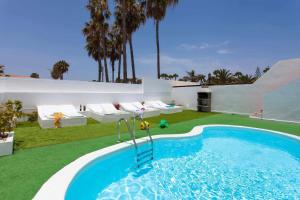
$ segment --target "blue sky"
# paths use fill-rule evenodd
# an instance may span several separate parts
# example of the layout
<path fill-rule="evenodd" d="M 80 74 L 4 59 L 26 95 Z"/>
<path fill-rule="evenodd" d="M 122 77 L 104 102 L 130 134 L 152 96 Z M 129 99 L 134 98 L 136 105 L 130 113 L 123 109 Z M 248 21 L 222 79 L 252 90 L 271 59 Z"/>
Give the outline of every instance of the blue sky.
<path fill-rule="evenodd" d="M 177 7 L 168 10 L 167 16 L 160 26 L 161 56 L 162 72 L 183 74 L 188 70 L 194 69 L 199 73 L 205 74 L 217 68 L 224 67 L 236 71 L 240 71 L 248 73 L 254 73 L 256 67 L 274 64 L 277 60 L 300 57 L 300 0 L 181 0 Z M 36 72 L 43 78 L 49 78 L 51 66 L 57 61 L 63 59 L 69 62 L 71 66 L 70 70 L 65 79 L 92 80 L 97 78 L 97 63 L 88 57 L 84 47 L 85 41 L 81 31 L 84 25 L 88 20 L 89 14 L 85 8 L 86 0 L 28 0 L 24 1 L 0 0 L 0 63 L 7 66 L 6 72 L 15 74 L 26 75 Z M 156 71 L 156 60 L 155 33 L 153 20 L 150 20 L 133 35 L 134 43 L 137 73 L 138 77 L 155 77 Z"/>

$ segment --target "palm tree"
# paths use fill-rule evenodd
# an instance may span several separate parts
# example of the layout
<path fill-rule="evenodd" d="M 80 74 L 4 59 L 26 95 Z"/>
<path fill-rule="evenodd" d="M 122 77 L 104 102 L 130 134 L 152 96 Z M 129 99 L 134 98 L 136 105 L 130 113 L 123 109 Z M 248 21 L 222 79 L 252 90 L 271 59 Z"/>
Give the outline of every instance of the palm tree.
<path fill-rule="evenodd" d="M 126 0 L 116 0 L 116 6 L 115 10 L 116 18 L 118 13 L 121 13 L 121 23 L 122 41 L 122 45 L 123 63 L 123 80 L 124 82 L 128 82 L 127 71 L 127 55 L 126 48 L 127 36 L 126 25 L 127 9 L 127 5 Z"/>
<path fill-rule="evenodd" d="M 125 19 L 126 25 L 125 23 L 126 31 L 126 39 L 125 43 L 129 42 L 131 60 L 132 74 L 132 82 L 135 82 L 136 80 L 135 66 L 134 55 L 132 37 L 133 33 L 143 24 L 145 23 L 146 19 L 146 17 L 144 9 L 144 4 L 140 3 L 135 0 L 126 0 L 126 5 L 125 3 L 126 10 Z M 123 27 L 124 14 L 123 7 L 120 3 L 119 4 L 118 2 L 115 10 L 116 22 L 119 26 Z"/>
<path fill-rule="evenodd" d="M 225 69 L 217 69 L 219 70 L 215 70 L 213 73 L 214 76 L 212 78 L 213 83 L 218 84 L 228 84 L 232 83 L 233 77 L 230 71 Z"/>
<path fill-rule="evenodd" d="M 233 76 L 238 78 L 239 77 L 243 75 L 242 72 L 238 72 L 240 71 L 236 72 Z"/>
<path fill-rule="evenodd" d="M 176 81 L 179 76 L 177 73 L 174 73 L 173 76 L 174 80 Z"/>
<path fill-rule="evenodd" d="M 52 68 L 51 74 L 52 78 L 57 79 L 63 80 L 63 74 L 67 72 L 68 72 L 69 69 L 69 65 L 66 61 L 62 60 L 57 62 L 53 65 L 53 70 Z"/>
<path fill-rule="evenodd" d="M 33 73 L 29 76 L 32 78 L 38 78 L 36 79 L 40 78 L 38 73 Z"/>
<path fill-rule="evenodd" d="M 160 55 L 159 36 L 159 22 L 165 17 L 168 5 L 169 6 L 175 6 L 178 2 L 178 0 L 146 0 L 143 2 L 146 2 L 146 8 L 147 16 L 154 19 L 155 23 L 156 31 L 156 37 L 157 57 L 157 77 L 159 80 L 160 76 Z"/>
<path fill-rule="evenodd" d="M 131 58 L 132 72 L 132 76 L 133 82 L 136 82 L 135 64 L 134 60 L 134 56 L 132 40 L 132 36 L 135 31 L 137 31 L 138 28 L 145 23 L 146 19 L 146 16 L 144 11 L 144 7 L 142 3 L 135 2 L 137 1 L 135 0 L 130 0 L 126 2 L 130 3 L 129 4 L 127 7 L 126 25 L 126 29 L 128 36 L 129 45 L 130 49 Z"/>
<path fill-rule="evenodd" d="M 89 21 L 91 22 L 86 23 L 84 28 L 83 31 L 84 36 L 85 34 L 86 39 L 86 43 L 85 47 L 88 52 L 88 55 L 98 62 L 98 82 L 101 82 L 102 73 L 102 64 L 101 60 L 103 56 L 102 51 L 101 37 L 100 39 L 101 32 L 100 29 L 99 24 L 92 20 Z"/>
<path fill-rule="evenodd" d="M 161 76 L 162 79 L 168 80 L 169 79 L 169 75 L 165 73 L 162 73 Z"/>
<path fill-rule="evenodd" d="M 263 69 L 263 73 L 265 73 L 269 71 L 270 70 L 270 66 L 267 66 L 267 67 Z"/>
<path fill-rule="evenodd" d="M 239 76 L 238 81 L 239 84 L 251 84 L 255 82 L 257 78 L 247 74 L 245 75 L 243 75 Z"/>
<path fill-rule="evenodd" d="M 206 82 L 205 75 L 201 74 L 196 74 L 195 70 L 193 70 L 185 72 L 187 73 L 187 76 L 184 76 L 184 77 L 180 79 L 180 81 L 184 81 L 197 82 L 205 83 Z"/>
<path fill-rule="evenodd" d="M 116 82 L 120 82 L 121 78 L 121 68 L 122 50 L 122 46 L 123 42 L 121 30 L 121 24 L 116 21 L 115 21 L 110 30 L 108 35 L 109 37 L 110 48 L 109 49 L 109 55 L 111 62 L 112 65 L 114 65 L 115 64 L 111 61 L 114 60 L 114 63 L 117 59 L 118 61 L 118 69 Z M 112 66 L 113 70 L 114 70 L 114 66 Z M 114 74 L 114 73 L 115 72 L 111 73 Z"/>
<path fill-rule="evenodd" d="M 101 57 L 104 61 L 105 75 L 106 82 L 109 82 L 107 62 L 106 58 L 107 56 L 107 40 L 106 36 L 109 28 L 108 21 L 110 16 L 110 12 L 108 6 L 107 0 L 89 0 L 88 5 L 86 6 L 90 13 L 91 18 L 90 22 L 86 24 L 85 29 L 84 27 L 83 32 L 86 37 L 87 43 L 86 47 L 88 51 L 89 55 L 92 55 L 94 59 L 98 61 L 99 72 L 98 75 L 98 81 L 102 80 L 101 79 L 102 71 Z"/>
<path fill-rule="evenodd" d="M 189 80 L 192 82 L 196 82 L 196 78 L 197 78 L 195 70 L 191 70 L 190 72 L 188 71 L 186 72 Z"/>
<path fill-rule="evenodd" d="M 199 81 L 196 81 L 202 83 L 200 84 L 205 84 L 207 82 L 206 77 L 206 76 L 202 74 L 198 74 L 197 76 L 197 80 Z"/>
<path fill-rule="evenodd" d="M 51 71 L 51 77 L 54 79 L 59 79 L 60 77 L 60 72 L 57 68 L 53 68 Z"/>
<path fill-rule="evenodd" d="M 108 55 L 110 59 L 112 68 L 112 82 L 114 82 L 115 78 L 114 79 L 115 65 L 115 61 L 118 60 L 119 60 L 118 74 L 118 80 L 120 79 L 121 55 L 122 39 L 120 33 L 120 29 L 117 24 L 114 24 L 108 35 L 109 35 L 109 39 L 108 42 L 109 46 L 108 51 Z"/>
<path fill-rule="evenodd" d="M 261 71 L 259 67 L 257 67 L 255 72 L 255 76 L 257 79 L 261 77 L 262 73 L 261 75 Z"/>
<path fill-rule="evenodd" d="M 169 74 L 167 75 L 168 79 L 168 80 L 172 80 L 174 78 L 173 74 Z"/>
<path fill-rule="evenodd" d="M 3 76 L 4 75 L 4 71 L 5 67 L 4 65 L 0 64 L 0 76 Z"/>

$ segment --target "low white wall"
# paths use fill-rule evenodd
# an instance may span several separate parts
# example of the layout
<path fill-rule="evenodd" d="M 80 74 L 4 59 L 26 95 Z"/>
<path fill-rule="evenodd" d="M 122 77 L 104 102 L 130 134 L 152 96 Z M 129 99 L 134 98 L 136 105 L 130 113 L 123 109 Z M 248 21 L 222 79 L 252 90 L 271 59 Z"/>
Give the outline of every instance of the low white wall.
<path fill-rule="evenodd" d="M 78 81 L 66 81 L 42 79 L 29 79 L 7 78 L 0 78 L 0 84 L 5 87 L 1 87 L 4 93 L 2 96 L 2 102 L 11 99 L 21 100 L 23 103 L 24 110 L 30 110 L 35 109 L 37 105 L 66 104 L 72 104 L 78 108 L 80 104 L 84 105 L 90 103 L 104 103 L 111 102 L 115 103 L 119 102 L 142 101 L 143 99 L 143 86 L 140 84 L 131 84 L 109 83 L 90 82 Z"/>
<path fill-rule="evenodd" d="M 149 79 L 144 79 L 142 84 L 105 83 L 77 81 L 67 81 L 44 79 L 26 79 L 2 77 L 0 80 L 0 101 L 2 102 L 10 99 L 14 99 L 22 101 L 24 110 L 34 110 L 37 105 L 66 104 L 72 104 L 78 108 L 79 108 L 80 104 L 83 105 L 90 103 L 105 103 L 110 102 L 114 103 L 123 102 L 128 102 L 148 100 L 162 100 L 168 102 L 171 100 L 171 92 L 172 88 L 169 81 Z"/>
<path fill-rule="evenodd" d="M 165 80 L 151 79 L 145 78 L 147 79 L 143 79 L 143 96 L 144 100 L 162 100 L 166 102 L 170 102 L 172 99 L 171 100 L 172 87 L 170 83 L 170 81 Z"/>
<path fill-rule="evenodd" d="M 211 86 L 210 89 L 212 93 L 212 111 L 218 112 L 229 113 L 244 114 L 249 115 L 253 109 L 253 98 L 255 98 L 253 95 L 253 86 L 251 85 L 226 85 L 224 86 Z"/>
<path fill-rule="evenodd" d="M 211 107 L 214 112 L 232 113 L 241 114 L 245 114 L 249 115 L 252 108 L 252 102 L 251 98 L 253 98 L 252 93 L 253 89 L 252 85 L 228 85 L 224 86 L 212 86 L 208 88 L 203 88 L 200 86 L 178 87 L 173 88 L 172 93 L 172 99 L 178 104 L 182 105 L 188 109 L 197 110 L 197 92 L 211 92 L 212 98 Z"/>
<path fill-rule="evenodd" d="M 263 118 L 268 119 L 287 121 L 296 122 L 300 122 L 300 80 L 296 80 L 287 85 L 284 86 L 275 91 L 270 92 L 264 95 L 263 100 Z"/>
<path fill-rule="evenodd" d="M 111 92 L 118 93 L 122 93 L 126 92 L 133 93 L 142 93 L 143 89 L 141 84 L 130 84 L 114 83 L 96 82 L 76 81 L 62 80 L 40 79 L 6 78 L 5 78 L 0 78 L 0 84 L 4 83 L 4 91 L 7 92 L 50 92 L 54 93 L 59 92 L 77 92 L 106 93 L 104 92 L 113 93 Z"/>
<path fill-rule="evenodd" d="M 198 86 L 201 84 L 198 82 L 194 82 L 184 81 L 170 80 L 171 86 L 174 86 L 172 87 L 177 86 Z"/>
<path fill-rule="evenodd" d="M 172 93 L 172 101 L 173 99 L 176 103 L 177 104 L 181 105 L 188 109 L 195 110 L 197 110 L 197 93 L 200 92 L 206 92 L 210 90 L 206 88 L 202 88 L 201 86 L 192 86 L 190 87 L 177 87 L 173 88 Z"/>

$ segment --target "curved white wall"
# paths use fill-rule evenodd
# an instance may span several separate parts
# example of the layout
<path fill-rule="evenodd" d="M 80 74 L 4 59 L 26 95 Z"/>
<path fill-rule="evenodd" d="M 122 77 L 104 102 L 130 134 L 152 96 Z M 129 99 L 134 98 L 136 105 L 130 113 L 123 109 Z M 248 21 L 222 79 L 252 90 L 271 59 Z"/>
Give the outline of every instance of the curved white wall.
<path fill-rule="evenodd" d="M 275 91 L 270 92 L 264 95 L 263 100 L 263 118 L 267 119 L 271 119 L 287 121 L 296 122 L 300 122 L 300 80 L 296 80 L 289 84 L 282 87 Z"/>
<path fill-rule="evenodd" d="M 254 88 L 250 85 L 227 85 L 225 86 L 211 86 L 210 88 L 212 95 L 212 111 L 219 112 L 227 113 L 244 114 L 250 114 L 252 109 L 253 109 L 253 99 L 256 97 L 253 97 L 253 92 Z"/>

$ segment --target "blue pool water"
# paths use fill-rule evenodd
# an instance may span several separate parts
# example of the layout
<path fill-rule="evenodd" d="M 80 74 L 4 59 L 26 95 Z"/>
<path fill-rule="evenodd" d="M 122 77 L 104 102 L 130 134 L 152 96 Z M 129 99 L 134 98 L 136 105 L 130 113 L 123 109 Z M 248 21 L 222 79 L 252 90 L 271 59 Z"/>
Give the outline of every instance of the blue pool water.
<path fill-rule="evenodd" d="M 173 199 L 274 199 L 300 199 L 300 141 L 270 132 L 243 128 L 217 126 L 205 128 L 203 134 L 192 138 L 180 139 L 163 139 L 154 141 L 154 161 L 138 170 L 134 165 L 134 152 L 132 148 L 120 151 L 94 161 L 81 170 L 73 180 L 68 189 L 66 196 L 66 200 L 113 199 Z"/>

